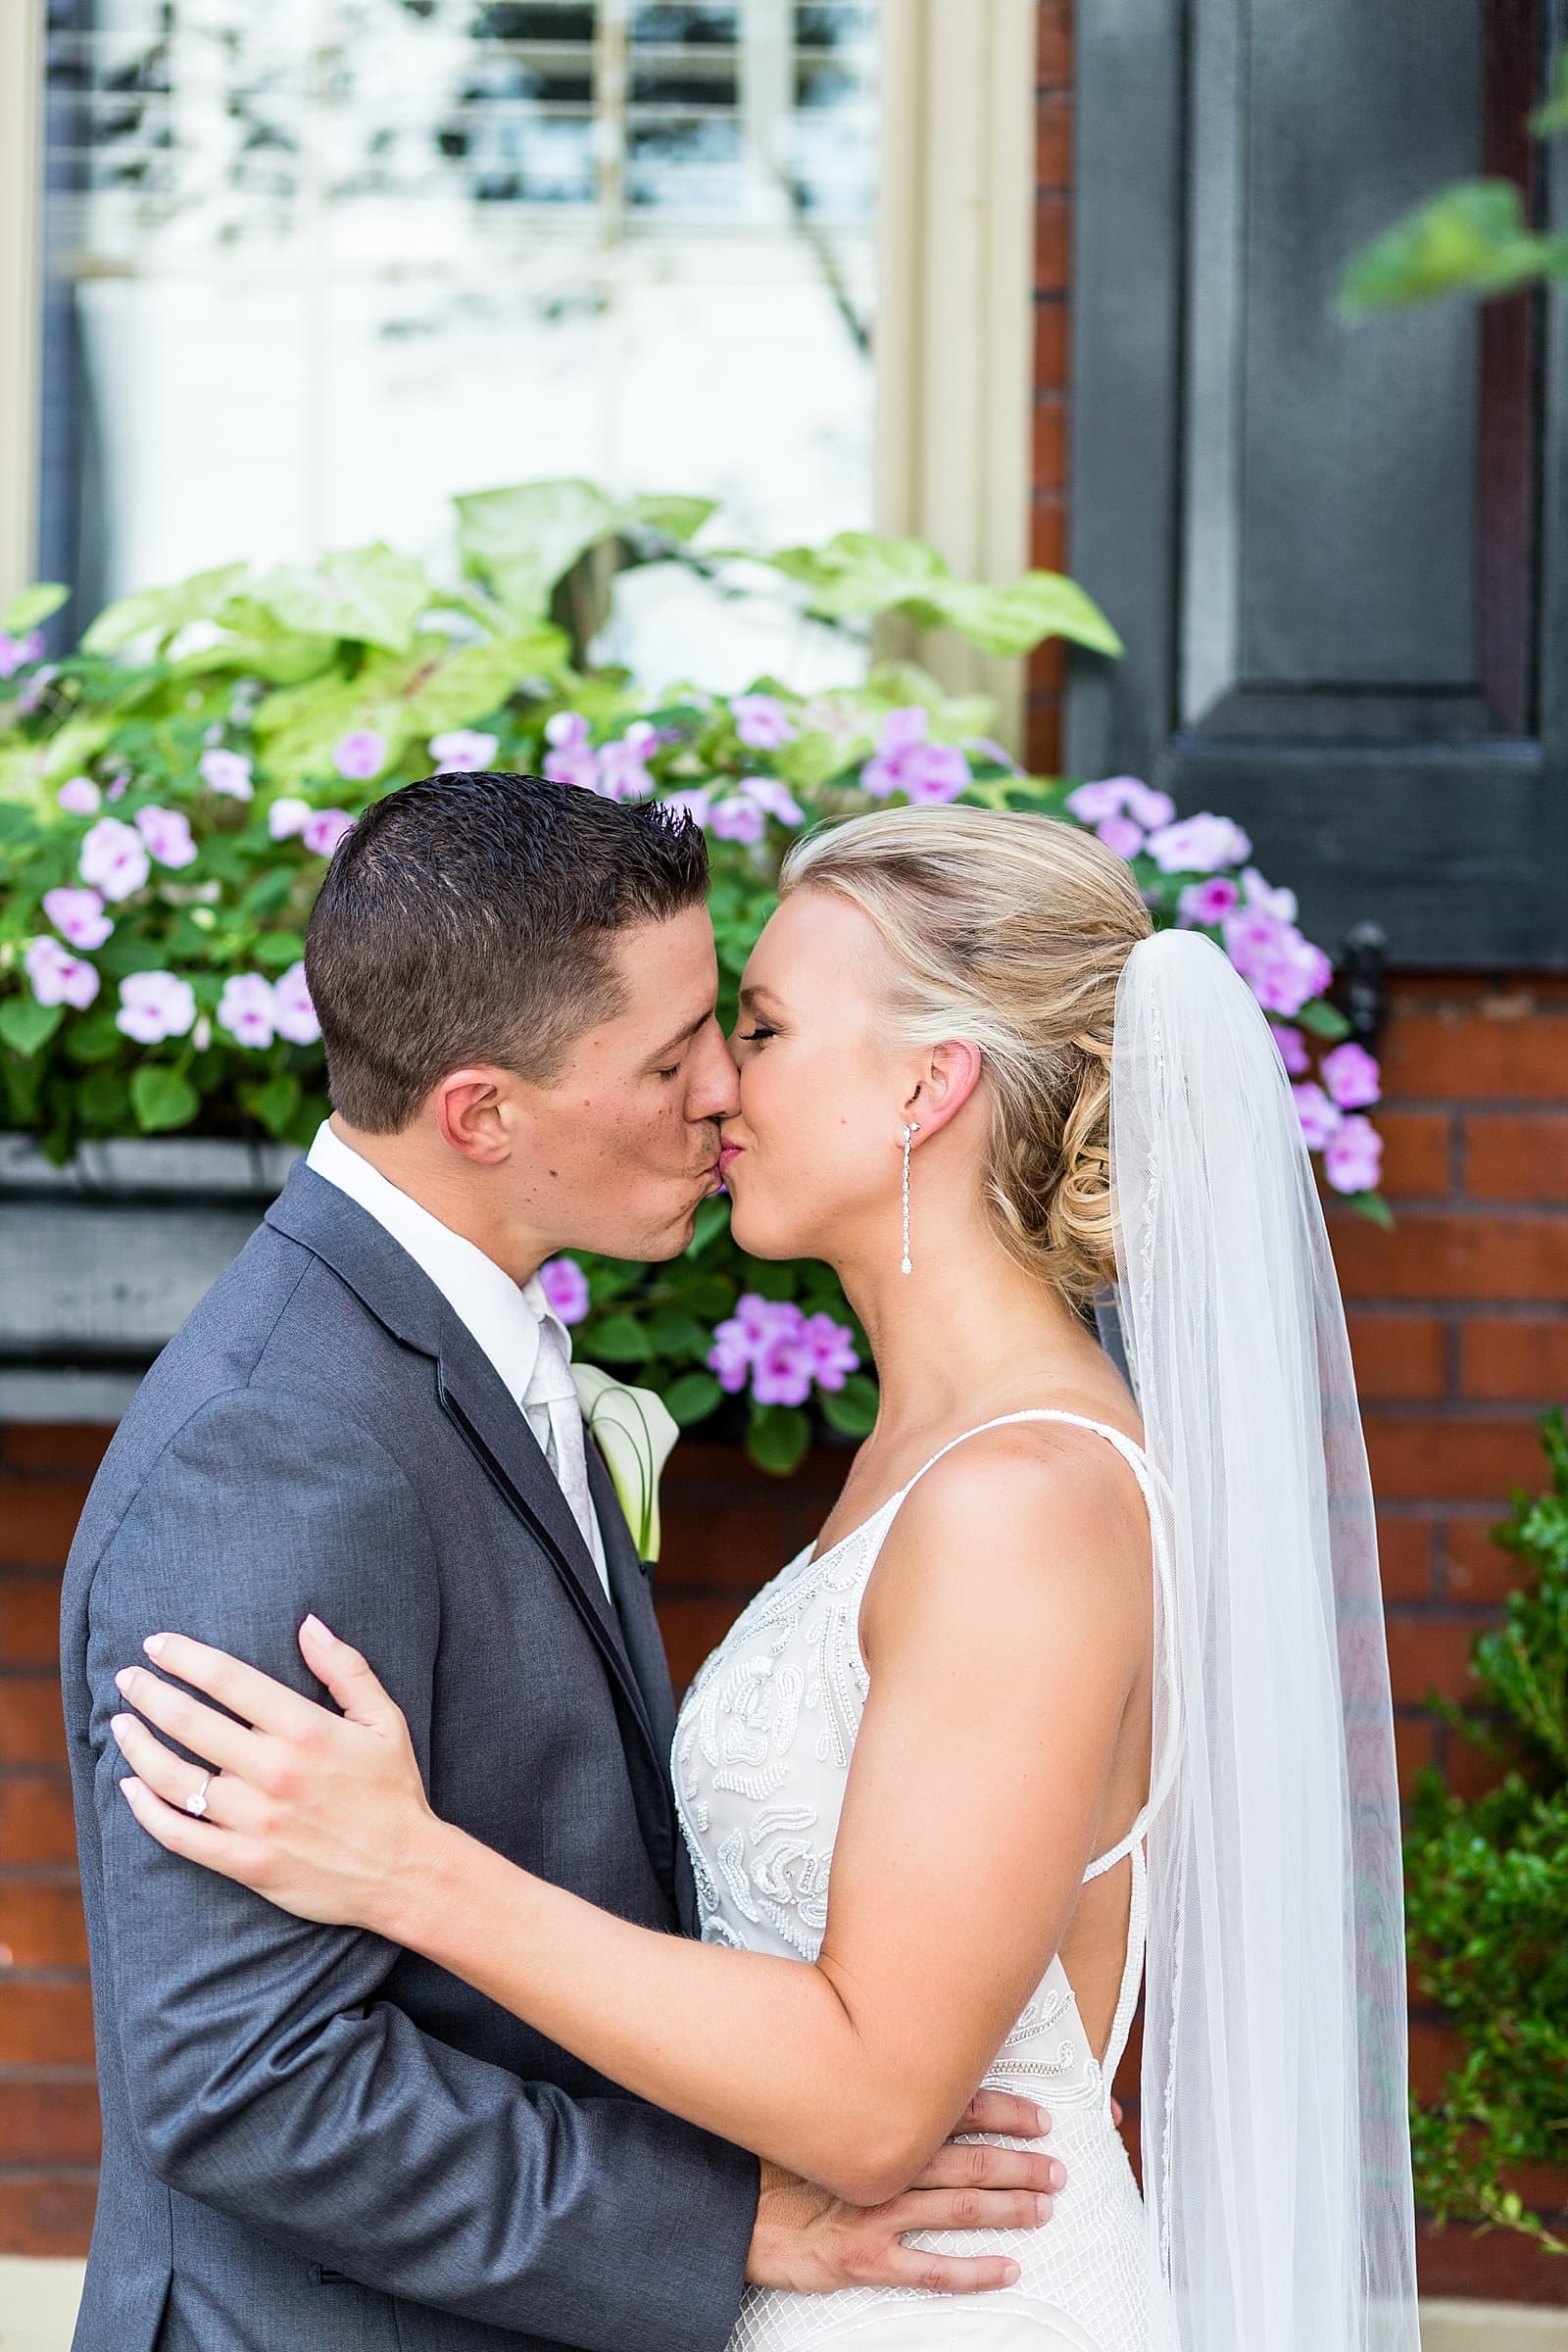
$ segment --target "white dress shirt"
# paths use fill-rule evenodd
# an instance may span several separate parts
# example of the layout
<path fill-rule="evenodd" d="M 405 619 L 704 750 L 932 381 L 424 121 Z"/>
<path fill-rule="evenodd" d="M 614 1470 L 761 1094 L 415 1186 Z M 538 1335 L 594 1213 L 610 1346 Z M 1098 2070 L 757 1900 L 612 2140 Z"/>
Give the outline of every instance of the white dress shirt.
<path fill-rule="evenodd" d="M 323 1121 L 308 1152 L 308 1167 L 353 1199 L 397 1241 L 439 1290 L 499 1375 L 554 1467 L 550 1421 L 552 1407 L 525 1399 L 540 1357 L 542 1324 L 550 1327 L 569 1363 L 570 1333 L 552 1309 L 537 1275 L 521 1286 L 474 1245 L 452 1230 L 387 1179 Z M 584 1495 L 583 1534 L 608 1599 L 610 1588 L 603 1539 L 591 1498 Z"/>

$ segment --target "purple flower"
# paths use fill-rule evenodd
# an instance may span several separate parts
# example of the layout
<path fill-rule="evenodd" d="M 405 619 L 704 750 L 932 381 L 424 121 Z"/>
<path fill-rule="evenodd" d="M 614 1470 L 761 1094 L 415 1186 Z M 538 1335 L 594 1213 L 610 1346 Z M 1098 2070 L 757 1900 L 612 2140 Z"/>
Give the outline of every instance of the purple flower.
<path fill-rule="evenodd" d="M 1103 819 L 1095 828 L 1098 838 L 1116 855 L 1129 860 L 1138 854 L 1145 841 L 1144 830 L 1131 816 L 1115 815 Z"/>
<path fill-rule="evenodd" d="M 599 763 L 589 742 L 588 723 L 579 712 L 562 711 L 552 715 L 545 728 L 546 739 L 551 747 L 543 762 L 543 774 L 550 780 L 593 791 L 599 789 Z"/>
<path fill-rule="evenodd" d="M 754 803 L 757 808 L 786 826 L 797 827 L 805 823 L 805 813 L 787 788 L 781 783 L 769 778 L 755 776 L 744 779 L 738 788 L 742 797 Z"/>
<path fill-rule="evenodd" d="M 249 972 L 229 976 L 224 983 L 216 1015 L 218 1023 L 242 1046 L 255 1050 L 270 1046 L 276 1029 L 274 993 L 271 984 L 261 973 Z"/>
<path fill-rule="evenodd" d="M 301 834 L 313 813 L 310 804 L 302 798 L 287 796 L 274 800 L 267 814 L 270 838 L 275 843 Z"/>
<path fill-rule="evenodd" d="M 603 797 L 617 802 L 646 798 L 655 788 L 655 781 L 645 762 L 659 745 L 659 732 L 650 722 L 639 720 L 631 724 L 623 737 L 605 743 L 598 756 L 600 773 L 597 789 Z"/>
<path fill-rule="evenodd" d="M 1303 1076 L 1309 1068 L 1309 1054 L 1304 1037 L 1298 1029 L 1276 1021 L 1270 1021 L 1269 1026 L 1278 1046 L 1287 1071 L 1294 1076 Z"/>
<path fill-rule="evenodd" d="M 301 828 L 304 847 L 314 854 L 330 858 L 341 842 L 353 829 L 355 820 L 343 809 L 329 808 L 311 812 Z"/>
<path fill-rule="evenodd" d="M 1085 825 L 1098 828 L 1103 821 L 1127 814 L 1146 831 L 1168 825 L 1175 816 L 1175 807 L 1169 796 L 1131 776 L 1119 776 L 1087 783 L 1076 788 L 1067 798 L 1066 808 Z"/>
<path fill-rule="evenodd" d="M 1222 920 L 1222 934 L 1227 953 L 1266 1011 L 1293 1018 L 1308 1001 L 1322 994 L 1332 979 L 1332 967 L 1323 952 L 1307 942 L 1292 923 L 1284 921 L 1260 906 L 1244 906 Z"/>
<path fill-rule="evenodd" d="M 44 662 L 34 672 L 31 678 L 24 682 L 18 694 L 16 707 L 19 715 L 29 716 L 41 706 L 48 686 L 58 674 L 58 664 Z"/>
<path fill-rule="evenodd" d="M 737 795 L 721 802 L 712 808 L 709 821 L 710 829 L 717 838 L 752 845 L 760 844 L 765 832 L 765 819 L 763 811 L 755 802 Z"/>
<path fill-rule="evenodd" d="M 1185 886 L 1178 898 L 1178 920 L 1183 926 L 1216 925 L 1240 904 L 1241 894 L 1235 882 L 1223 876 L 1212 876 Z"/>
<path fill-rule="evenodd" d="M 57 801 L 60 808 L 73 814 L 95 815 L 102 805 L 102 794 L 97 784 L 86 775 L 76 775 L 67 780 L 58 788 Z"/>
<path fill-rule="evenodd" d="M 1309 1150 L 1322 1150 L 1343 1124 L 1343 1114 L 1315 1082 L 1295 1083 L 1292 1090 L 1301 1129 Z"/>
<path fill-rule="evenodd" d="M 795 739 L 798 732 L 777 697 L 760 693 L 749 693 L 732 698 L 730 706 L 740 741 L 751 749 L 772 751 Z"/>
<path fill-rule="evenodd" d="M 187 982 L 165 970 L 132 974 L 121 982 L 116 1027 L 138 1043 L 148 1045 L 187 1034 L 197 1019 L 194 993 Z"/>
<path fill-rule="evenodd" d="M 967 752 L 977 754 L 983 758 L 993 761 L 1017 776 L 1023 776 L 1028 772 L 1001 744 L 992 739 L 982 738 L 968 738 L 963 740 L 962 748 Z"/>
<path fill-rule="evenodd" d="M 163 866 L 172 869 L 184 868 L 195 862 L 198 855 L 187 817 L 181 812 L 152 806 L 136 812 L 135 826 L 151 858 Z"/>
<path fill-rule="evenodd" d="M 930 716 L 921 706 L 907 706 L 888 713 L 882 723 L 877 752 L 861 770 L 860 784 L 872 798 L 883 799 L 902 791 L 910 802 L 947 803 L 958 797 L 970 784 L 970 774 L 965 755 L 955 747 L 930 744 L 926 739 Z"/>
<path fill-rule="evenodd" d="M 776 1307 L 754 1293 L 740 1297 L 734 1316 L 717 1325 L 708 1362 L 725 1391 L 735 1394 L 744 1388 L 757 1350 L 767 1340 L 773 1330 Z"/>
<path fill-rule="evenodd" d="M 1161 827 L 1152 833 L 1147 847 L 1163 873 L 1209 872 L 1221 866 L 1241 864 L 1250 854 L 1250 840 L 1233 820 L 1205 811 Z"/>
<path fill-rule="evenodd" d="M 550 1306 L 563 1324 L 571 1325 L 581 1321 L 588 1312 L 590 1300 L 588 1281 L 579 1264 L 572 1257 L 562 1255 L 545 1262 L 539 1269 L 539 1279 Z"/>
<path fill-rule="evenodd" d="M 83 835 L 77 867 L 82 881 L 98 889 L 111 903 L 124 900 L 147 883 L 151 870 L 148 856 L 138 830 L 117 818 L 103 817 Z"/>
<path fill-rule="evenodd" d="M 1381 1071 L 1377 1059 L 1353 1041 L 1346 1041 L 1322 1058 L 1321 1076 L 1334 1102 L 1343 1111 L 1358 1110 L 1377 1102 L 1381 1091 Z"/>
<path fill-rule="evenodd" d="M 33 631 L 24 637 L 20 638 L 0 629 L 0 678 L 9 679 L 23 665 L 37 661 L 44 652 L 44 641 L 41 632 Z"/>
<path fill-rule="evenodd" d="M 428 742 L 428 755 L 440 773 L 473 773 L 489 770 L 498 749 L 499 739 L 496 735 L 470 729 L 455 729 L 437 735 Z"/>
<path fill-rule="evenodd" d="M 385 739 L 373 729 L 360 728 L 346 733 L 333 750 L 333 760 L 339 774 L 348 781 L 368 781 L 378 776 L 387 762 L 387 745 Z"/>
<path fill-rule="evenodd" d="M 44 913 L 55 928 L 72 946 L 84 951 L 96 950 L 112 936 L 114 925 L 104 912 L 104 901 L 98 891 L 88 888 L 59 887 L 45 893 L 42 902 Z"/>
<path fill-rule="evenodd" d="M 1248 866 L 1242 876 L 1244 894 L 1248 905 L 1260 907 L 1285 923 L 1295 923 L 1298 911 L 1296 894 L 1287 888 L 1271 888 L 1255 867 Z"/>
<path fill-rule="evenodd" d="M 811 1352 L 814 1379 L 821 1388 L 837 1391 L 842 1388 L 848 1375 L 858 1368 L 859 1359 L 853 1346 L 848 1328 L 838 1324 L 824 1311 L 805 1320 L 801 1337 Z"/>
<path fill-rule="evenodd" d="M 215 793 L 248 803 L 254 796 L 251 760 L 243 755 L 220 746 L 213 746 L 204 751 L 199 763 L 200 772 L 204 780 Z"/>
<path fill-rule="evenodd" d="M 95 967 L 68 954 L 55 939 L 42 935 L 30 941 L 24 952 L 23 961 L 38 1004 L 48 1007 L 64 1004 L 81 1011 L 91 1005 L 100 991 L 100 976 Z"/>
<path fill-rule="evenodd" d="M 317 1042 L 321 1034 L 309 990 L 303 961 L 297 961 L 281 974 L 273 989 L 273 1016 L 277 1033 L 289 1043 L 304 1046 Z"/>
<path fill-rule="evenodd" d="M 1383 1140 L 1368 1120 L 1360 1116 L 1346 1117 L 1324 1149 L 1325 1173 L 1331 1186 L 1342 1194 L 1374 1190 L 1380 1180 Z"/>
<path fill-rule="evenodd" d="M 735 1316 L 718 1325 L 708 1360 L 725 1391 L 738 1394 L 750 1377 L 753 1397 L 760 1403 L 799 1405 L 808 1397 L 813 1381 L 825 1389 L 839 1389 L 858 1363 L 847 1330 L 822 1313 L 807 1319 L 793 1301 L 770 1302 L 752 1293 L 739 1299 Z"/>
<path fill-rule="evenodd" d="M 122 799 L 128 789 L 131 779 L 130 769 L 125 768 L 119 771 L 109 782 L 105 791 L 105 798 L 112 803 Z"/>

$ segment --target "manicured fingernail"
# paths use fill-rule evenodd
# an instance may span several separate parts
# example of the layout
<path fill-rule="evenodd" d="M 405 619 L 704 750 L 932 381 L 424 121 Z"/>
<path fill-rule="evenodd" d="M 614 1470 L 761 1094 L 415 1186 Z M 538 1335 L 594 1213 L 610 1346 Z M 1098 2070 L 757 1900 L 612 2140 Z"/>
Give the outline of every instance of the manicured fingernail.
<path fill-rule="evenodd" d="M 1040 2194 L 1036 2199 L 1038 2218 L 1043 2223 L 1050 2220 L 1054 2209 L 1053 2200 L 1050 2195 Z"/>
<path fill-rule="evenodd" d="M 118 1741 L 122 1740 L 123 1734 L 130 1726 L 131 1720 L 129 1716 L 121 1714 L 111 1719 L 110 1728 L 112 1733 Z"/>
<path fill-rule="evenodd" d="M 1066 2177 L 1065 2168 L 1058 2162 L 1052 2162 L 1049 2176 L 1053 2189 L 1058 2189 L 1065 2184 Z"/>
<path fill-rule="evenodd" d="M 156 1659 L 162 1655 L 166 1638 L 163 1634 L 156 1634 L 146 1638 L 142 1645 L 146 1653 Z"/>
<path fill-rule="evenodd" d="M 315 1614 L 311 1612 L 303 1622 L 302 1630 L 311 1629 L 324 1634 L 330 1631 L 324 1625 Z"/>
<path fill-rule="evenodd" d="M 128 1690 L 132 1674 L 135 1670 L 127 1668 L 117 1672 L 114 1678 L 116 1687 L 123 1693 Z"/>
<path fill-rule="evenodd" d="M 128 1777 L 118 1783 L 122 1793 L 128 1801 L 132 1801 L 132 1792 L 139 1790 L 141 1784 L 134 1777 Z"/>
<path fill-rule="evenodd" d="M 1052 2128 L 1052 2117 L 1049 2111 L 1037 2106 L 1036 2111 L 1037 2131 L 1041 2135 L 1049 2132 Z"/>
<path fill-rule="evenodd" d="M 1017 2282 L 1020 2276 L 1020 2266 L 1015 2262 L 1008 2261 L 1004 2267 L 1004 2284 L 1009 2286 Z"/>

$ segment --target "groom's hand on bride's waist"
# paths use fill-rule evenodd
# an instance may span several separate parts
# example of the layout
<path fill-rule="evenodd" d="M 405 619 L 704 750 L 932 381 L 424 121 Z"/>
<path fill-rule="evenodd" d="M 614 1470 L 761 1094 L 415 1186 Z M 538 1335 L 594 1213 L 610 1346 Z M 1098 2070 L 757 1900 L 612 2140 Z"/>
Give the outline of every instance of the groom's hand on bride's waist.
<path fill-rule="evenodd" d="M 1003 2092 L 980 2091 L 957 2126 L 958 2133 L 986 2132 L 1031 2140 L 1029 2148 L 1010 2149 L 952 2138 L 940 2148 L 918 2180 L 902 2195 L 870 2210 L 853 2206 L 767 2162 L 762 2163 L 760 2203 L 745 2274 L 749 2283 L 814 2293 L 858 2286 L 903 2285 L 953 2293 L 988 2291 L 1011 2283 L 1018 2265 L 997 2255 L 962 2256 L 922 2251 L 904 2242 L 908 2233 L 937 2230 L 990 2230 L 1037 2228 L 1051 2219 L 1054 2195 L 1065 2184 L 1066 2169 L 1044 2146 L 1052 2119 L 1034 2103 Z"/>

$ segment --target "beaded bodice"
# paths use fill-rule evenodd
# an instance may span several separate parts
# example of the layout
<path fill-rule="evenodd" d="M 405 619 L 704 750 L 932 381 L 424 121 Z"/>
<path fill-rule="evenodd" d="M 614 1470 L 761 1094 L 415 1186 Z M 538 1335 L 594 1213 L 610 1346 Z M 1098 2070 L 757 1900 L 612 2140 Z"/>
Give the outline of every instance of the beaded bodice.
<path fill-rule="evenodd" d="M 914 1479 L 860 1526 L 819 1555 L 808 1547 L 757 1595 L 699 1672 L 680 1713 L 673 1756 L 675 1792 L 696 1878 L 703 1938 L 708 1941 L 815 1961 L 826 1923 L 833 1849 L 857 1735 L 870 1684 L 858 1636 L 862 1595 L 888 1531 Z M 997 2059 L 988 2082 L 1050 2100 L 1099 2098 L 1104 2105 L 1133 2015 L 1143 1958 L 1146 1805 L 1123 1839 L 1089 1865 L 1086 1882 L 1131 1854 L 1134 1886 L 1126 1966 L 1109 2043 L 1101 2062 L 1093 2053 L 1059 1957 L 1054 1958 Z M 1162 1571 L 1164 1543 L 1147 1462 L 1138 1446 L 1107 1425 L 1045 1409 L 1006 1416 L 1006 1421 L 1053 1420 L 1099 1431 L 1129 1461 L 1150 1503 L 1156 1568 Z"/>

